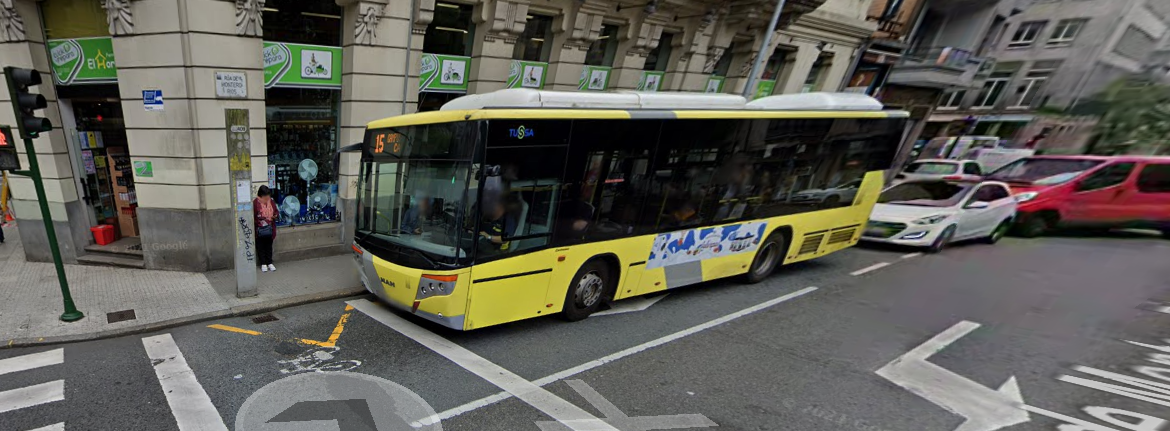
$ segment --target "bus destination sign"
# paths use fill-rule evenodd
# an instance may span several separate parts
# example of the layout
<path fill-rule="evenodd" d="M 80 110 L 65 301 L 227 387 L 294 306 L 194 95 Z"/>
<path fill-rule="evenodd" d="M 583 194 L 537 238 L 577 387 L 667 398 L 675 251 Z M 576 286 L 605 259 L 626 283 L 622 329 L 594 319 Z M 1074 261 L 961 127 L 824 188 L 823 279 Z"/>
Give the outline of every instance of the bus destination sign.
<path fill-rule="evenodd" d="M 404 151 L 406 140 L 404 136 L 400 133 L 385 131 L 387 132 L 374 132 L 372 136 L 373 150 L 373 154 L 388 154 L 400 157 Z"/>

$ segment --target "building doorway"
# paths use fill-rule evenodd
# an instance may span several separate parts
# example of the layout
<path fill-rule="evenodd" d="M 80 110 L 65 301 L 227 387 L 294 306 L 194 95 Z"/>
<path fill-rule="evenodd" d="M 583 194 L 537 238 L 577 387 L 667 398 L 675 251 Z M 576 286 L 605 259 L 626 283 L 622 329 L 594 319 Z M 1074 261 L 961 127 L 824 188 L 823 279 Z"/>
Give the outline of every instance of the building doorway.
<path fill-rule="evenodd" d="M 69 145 L 80 197 L 87 206 L 91 225 L 110 225 L 116 238 L 139 236 L 137 217 L 138 202 L 128 147 L 124 119 L 117 86 L 113 84 L 92 85 L 58 86 L 62 115 L 63 126 Z"/>

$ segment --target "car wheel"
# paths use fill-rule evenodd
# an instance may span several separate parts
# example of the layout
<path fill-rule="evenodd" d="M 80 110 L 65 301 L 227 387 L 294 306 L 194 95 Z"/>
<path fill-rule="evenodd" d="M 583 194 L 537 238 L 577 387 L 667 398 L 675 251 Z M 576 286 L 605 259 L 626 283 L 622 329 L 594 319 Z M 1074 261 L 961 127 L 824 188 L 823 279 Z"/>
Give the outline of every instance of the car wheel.
<path fill-rule="evenodd" d="M 937 253 L 943 250 L 952 239 L 956 229 L 956 225 L 951 225 L 946 228 L 927 249 L 927 253 Z"/>
<path fill-rule="evenodd" d="M 562 313 L 562 317 L 568 321 L 578 321 L 586 318 L 597 310 L 602 302 L 605 293 L 611 282 L 609 274 L 609 267 L 601 260 L 592 260 L 583 265 L 572 279 L 568 288 Z"/>
<path fill-rule="evenodd" d="M 984 242 L 988 244 L 995 244 L 1010 230 L 1011 226 L 1011 220 L 1004 220 L 1001 224 L 997 226 L 989 236 L 985 238 Z"/>
<path fill-rule="evenodd" d="M 1023 237 L 1028 238 L 1034 238 L 1045 234 L 1050 228 L 1049 221 L 1041 215 L 1037 214 L 1033 214 L 1025 217 L 1017 227 L 1018 234 Z"/>
<path fill-rule="evenodd" d="M 743 277 L 743 282 L 749 284 L 753 284 L 761 282 L 769 276 L 781 262 L 786 252 L 783 248 L 784 244 L 784 237 L 782 233 L 778 232 L 774 232 L 762 243 L 757 251 L 749 270 Z"/>

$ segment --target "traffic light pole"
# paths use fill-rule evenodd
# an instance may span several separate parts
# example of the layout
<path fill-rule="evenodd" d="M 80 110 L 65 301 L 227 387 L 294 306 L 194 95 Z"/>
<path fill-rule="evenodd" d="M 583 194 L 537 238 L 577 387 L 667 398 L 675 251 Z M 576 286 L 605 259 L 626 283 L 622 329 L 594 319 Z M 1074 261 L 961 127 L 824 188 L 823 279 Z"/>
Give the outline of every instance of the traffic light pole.
<path fill-rule="evenodd" d="M 59 317 L 61 321 L 70 322 L 82 319 L 85 315 L 77 309 L 72 298 L 65 273 L 52 218 L 42 180 L 34 145 L 32 139 L 23 137 L 30 170 L 13 173 L 28 175 L 33 181 L 42 217 L 61 290 L 64 306 L 64 313 Z M 10 69 L 6 68 L 5 78 L 9 89 L 16 88 Z M 14 96 L 12 101 L 14 110 L 18 117 L 22 109 Z"/>

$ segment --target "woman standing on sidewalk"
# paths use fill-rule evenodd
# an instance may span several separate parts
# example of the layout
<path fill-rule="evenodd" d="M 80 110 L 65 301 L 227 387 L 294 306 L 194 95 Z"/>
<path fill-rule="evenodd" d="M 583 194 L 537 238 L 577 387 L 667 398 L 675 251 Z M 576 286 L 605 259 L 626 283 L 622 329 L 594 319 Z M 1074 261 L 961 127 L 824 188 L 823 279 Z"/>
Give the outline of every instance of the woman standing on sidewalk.
<path fill-rule="evenodd" d="M 276 234 L 275 227 L 275 218 L 277 214 L 277 209 L 275 203 L 271 197 L 271 192 L 268 186 L 262 185 L 257 192 L 257 196 L 253 202 L 256 234 L 256 245 L 258 258 L 262 272 L 275 271 L 276 269 L 272 263 L 273 259 L 273 245 Z"/>

